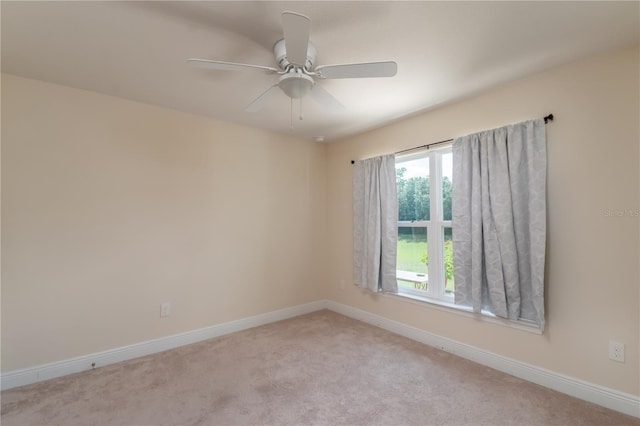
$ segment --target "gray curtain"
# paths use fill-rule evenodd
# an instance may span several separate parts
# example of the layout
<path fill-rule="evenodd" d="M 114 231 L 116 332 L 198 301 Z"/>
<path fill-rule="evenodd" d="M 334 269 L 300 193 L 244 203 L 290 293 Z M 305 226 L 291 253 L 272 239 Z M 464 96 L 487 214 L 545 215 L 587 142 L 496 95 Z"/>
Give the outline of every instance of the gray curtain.
<path fill-rule="evenodd" d="M 395 169 L 395 156 L 392 154 L 354 162 L 353 171 L 353 278 L 356 286 L 376 292 L 397 292 L 396 269 L 397 234 L 397 199 Z"/>
<path fill-rule="evenodd" d="M 522 319 L 533 321 L 544 330 L 544 281 L 546 222 L 546 136 L 544 119 L 538 119 L 457 138 L 453 141 L 453 163 L 452 216 L 455 278 L 455 303 L 473 307 L 474 311 L 488 310 L 497 316 L 513 320 Z"/>

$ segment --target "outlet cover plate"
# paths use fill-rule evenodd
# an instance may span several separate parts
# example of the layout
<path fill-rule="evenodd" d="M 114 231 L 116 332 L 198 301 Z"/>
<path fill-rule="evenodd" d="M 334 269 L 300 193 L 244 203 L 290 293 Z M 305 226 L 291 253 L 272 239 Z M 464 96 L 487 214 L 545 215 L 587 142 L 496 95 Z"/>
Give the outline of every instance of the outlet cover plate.
<path fill-rule="evenodd" d="M 162 317 L 166 317 L 170 315 L 171 311 L 171 307 L 170 303 L 162 303 L 161 305 L 160 316 Z"/>
<path fill-rule="evenodd" d="M 610 341 L 609 346 L 609 357 L 611 360 L 624 363 L 625 359 L 624 350 L 624 344 L 619 342 L 614 341 Z"/>

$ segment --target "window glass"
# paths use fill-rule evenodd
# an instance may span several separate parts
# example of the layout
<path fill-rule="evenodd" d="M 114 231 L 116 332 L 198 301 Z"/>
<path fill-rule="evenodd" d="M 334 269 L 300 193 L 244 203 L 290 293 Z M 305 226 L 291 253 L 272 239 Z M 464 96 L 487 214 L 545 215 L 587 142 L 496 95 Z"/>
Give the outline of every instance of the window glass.
<path fill-rule="evenodd" d="M 452 153 L 448 152 L 441 155 L 442 167 L 442 194 L 443 216 L 443 220 L 448 221 L 452 220 L 451 203 L 452 175 Z"/>
<path fill-rule="evenodd" d="M 397 271 L 398 284 L 400 286 L 422 290 L 427 290 L 428 270 L 427 237 L 427 231 L 426 227 L 398 227 Z"/>
<path fill-rule="evenodd" d="M 430 216 L 429 172 L 429 160 L 427 156 L 406 161 L 400 163 L 396 162 L 396 173 L 398 200 L 399 221 L 406 221 L 429 220 Z"/>
<path fill-rule="evenodd" d="M 453 264 L 453 248 L 452 227 L 445 227 L 444 230 L 443 257 L 444 285 L 445 294 L 453 295 L 454 290 L 455 288 Z"/>

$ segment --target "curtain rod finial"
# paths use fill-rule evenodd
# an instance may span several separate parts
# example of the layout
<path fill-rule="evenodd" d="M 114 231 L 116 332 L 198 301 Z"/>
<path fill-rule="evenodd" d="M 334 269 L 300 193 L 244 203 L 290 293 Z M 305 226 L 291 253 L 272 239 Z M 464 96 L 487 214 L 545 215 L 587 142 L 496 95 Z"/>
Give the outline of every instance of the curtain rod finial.
<path fill-rule="evenodd" d="M 351 160 L 351 164 L 355 164 L 355 161 L 353 160 Z"/>
<path fill-rule="evenodd" d="M 554 116 L 552 113 L 544 117 L 544 120 L 545 124 L 549 122 L 547 121 L 552 121 L 554 120 Z"/>

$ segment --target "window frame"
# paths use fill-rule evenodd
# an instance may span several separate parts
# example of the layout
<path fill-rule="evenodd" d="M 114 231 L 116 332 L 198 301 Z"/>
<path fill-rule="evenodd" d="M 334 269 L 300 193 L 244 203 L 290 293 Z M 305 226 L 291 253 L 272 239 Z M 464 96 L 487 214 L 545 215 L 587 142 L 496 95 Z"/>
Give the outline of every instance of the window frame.
<path fill-rule="evenodd" d="M 405 154 L 396 155 L 396 165 L 417 159 L 428 158 L 429 170 L 429 190 L 430 208 L 429 220 L 409 221 L 397 221 L 397 228 L 404 227 L 426 228 L 427 236 L 427 251 L 429 255 L 428 270 L 428 284 L 426 290 L 398 286 L 398 295 L 421 299 L 437 303 L 454 304 L 454 298 L 453 293 L 446 293 L 444 257 L 444 246 L 445 228 L 452 228 L 452 220 L 444 220 L 443 215 L 442 178 L 442 155 L 453 152 L 451 143 L 436 148 L 424 149 Z"/>

